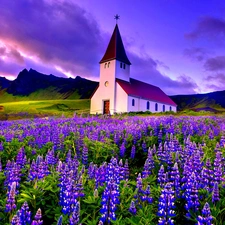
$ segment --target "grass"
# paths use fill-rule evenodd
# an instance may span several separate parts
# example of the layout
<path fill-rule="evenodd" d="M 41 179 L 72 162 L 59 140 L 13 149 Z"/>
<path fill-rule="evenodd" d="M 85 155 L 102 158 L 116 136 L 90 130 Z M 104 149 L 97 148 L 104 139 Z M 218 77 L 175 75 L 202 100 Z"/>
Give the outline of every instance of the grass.
<path fill-rule="evenodd" d="M 27 101 L 11 102 L 1 103 L 0 105 L 4 107 L 4 108 L 5 109 L 0 111 L 0 120 L 7 119 L 11 120 L 12 119 L 16 119 L 34 117 L 55 116 L 60 116 L 64 115 L 67 116 L 71 116 L 75 113 L 81 114 L 84 113 L 89 113 L 90 107 L 90 101 L 89 99 L 85 99 L 79 100 L 81 99 L 71 100 L 64 100 L 58 99 L 60 100 L 53 100 Z"/>

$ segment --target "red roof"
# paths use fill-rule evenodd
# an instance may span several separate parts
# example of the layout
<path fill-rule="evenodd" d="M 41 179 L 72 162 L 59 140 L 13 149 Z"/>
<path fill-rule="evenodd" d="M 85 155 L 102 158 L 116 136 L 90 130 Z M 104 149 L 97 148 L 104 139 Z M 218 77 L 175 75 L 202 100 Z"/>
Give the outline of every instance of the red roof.
<path fill-rule="evenodd" d="M 122 88 L 127 94 L 136 97 L 138 97 L 152 101 L 158 102 L 169 105 L 176 106 L 176 105 L 160 88 L 156 86 L 146 83 L 130 78 L 130 82 L 125 81 L 118 79 L 116 79 L 116 81 Z"/>
<path fill-rule="evenodd" d="M 116 25 L 106 51 L 103 57 L 100 62 L 101 63 L 111 60 L 116 59 L 129 65 L 131 64 L 126 54 L 122 40 L 117 23 Z"/>

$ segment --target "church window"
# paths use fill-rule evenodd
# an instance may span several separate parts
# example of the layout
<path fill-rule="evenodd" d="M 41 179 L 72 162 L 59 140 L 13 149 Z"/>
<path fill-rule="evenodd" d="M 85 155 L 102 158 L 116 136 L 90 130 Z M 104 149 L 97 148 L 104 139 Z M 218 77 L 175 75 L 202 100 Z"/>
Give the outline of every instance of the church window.
<path fill-rule="evenodd" d="M 163 112 L 165 112 L 165 105 L 163 105 Z"/>
<path fill-rule="evenodd" d="M 170 111 L 172 111 L 172 107 L 170 106 L 169 110 L 170 108 Z"/>
<path fill-rule="evenodd" d="M 107 66 L 107 63 L 105 63 L 104 68 L 108 67 Z"/>
<path fill-rule="evenodd" d="M 110 65 L 110 62 L 108 62 L 108 69 Z"/>
<path fill-rule="evenodd" d="M 159 104 L 155 103 L 155 111 L 158 111 L 158 105 Z"/>
<path fill-rule="evenodd" d="M 123 69 L 125 69 L 126 68 L 126 64 L 123 64 Z"/>
<path fill-rule="evenodd" d="M 147 102 L 147 107 L 146 107 L 148 111 L 150 108 L 150 104 L 148 100 Z"/>
<path fill-rule="evenodd" d="M 132 99 L 132 106 L 135 106 L 135 99 Z"/>
<path fill-rule="evenodd" d="M 124 67 L 123 66 L 122 62 L 120 62 L 120 68 Z"/>

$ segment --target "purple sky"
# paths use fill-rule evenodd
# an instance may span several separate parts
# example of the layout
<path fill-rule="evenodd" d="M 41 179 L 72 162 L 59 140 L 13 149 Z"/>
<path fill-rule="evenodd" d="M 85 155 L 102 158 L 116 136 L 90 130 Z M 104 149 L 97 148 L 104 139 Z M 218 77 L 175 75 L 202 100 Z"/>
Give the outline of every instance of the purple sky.
<path fill-rule="evenodd" d="M 42 73 L 74 78 L 78 75 L 90 79 L 99 80 L 99 62 L 105 51 L 115 25 L 114 15 L 119 13 L 120 19 L 118 23 L 127 54 L 131 62 L 131 77 L 156 85 L 170 95 L 181 94 L 203 93 L 212 91 L 225 90 L 225 0 L 219 0 L 144 0 L 140 1 L 132 0 L 51 0 L 1 0 L 0 15 L 0 76 L 4 76 L 9 79 L 14 79 L 23 68 L 32 68 Z"/>

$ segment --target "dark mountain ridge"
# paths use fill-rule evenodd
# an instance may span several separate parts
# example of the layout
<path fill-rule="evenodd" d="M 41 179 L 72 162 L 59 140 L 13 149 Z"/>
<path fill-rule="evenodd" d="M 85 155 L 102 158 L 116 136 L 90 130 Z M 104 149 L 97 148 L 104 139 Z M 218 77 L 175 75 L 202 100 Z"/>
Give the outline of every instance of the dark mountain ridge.
<path fill-rule="evenodd" d="M 89 98 L 97 86 L 99 82 L 96 82 L 82 78 L 78 76 L 74 79 L 68 78 L 57 77 L 51 74 L 47 75 L 40 73 L 32 69 L 29 70 L 25 69 L 20 72 L 15 80 L 9 82 L 6 78 L 0 77 L 0 85 L 1 89 L 5 89 L 8 94 L 12 94 L 14 96 L 28 96 L 35 92 L 49 89 L 49 91 L 54 91 L 60 94 L 62 94 L 63 98 L 68 98 L 76 92 L 78 97 L 82 99 Z M 46 99 L 47 97 L 49 95 L 46 95 Z"/>
<path fill-rule="evenodd" d="M 203 94 L 182 95 L 180 95 L 170 96 L 173 101 L 178 105 L 178 110 L 181 111 L 179 110 L 191 109 L 195 111 L 205 110 L 206 111 L 212 111 L 219 110 L 217 111 L 225 110 L 225 90 L 223 91 L 219 91 Z"/>

